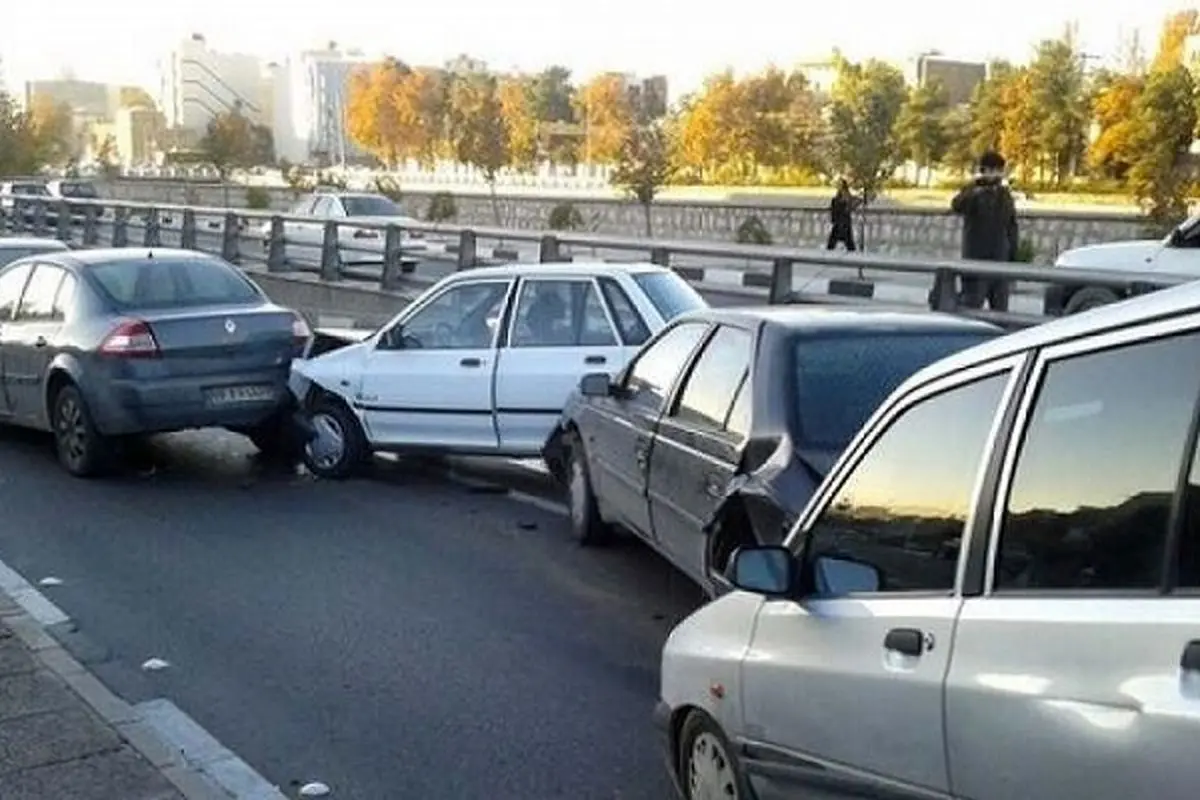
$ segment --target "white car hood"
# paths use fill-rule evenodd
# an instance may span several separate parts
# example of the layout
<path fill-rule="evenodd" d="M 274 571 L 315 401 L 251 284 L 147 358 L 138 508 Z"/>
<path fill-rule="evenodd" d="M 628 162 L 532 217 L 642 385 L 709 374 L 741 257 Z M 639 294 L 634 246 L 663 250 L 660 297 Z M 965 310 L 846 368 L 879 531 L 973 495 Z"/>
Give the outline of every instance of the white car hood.
<path fill-rule="evenodd" d="M 1056 266 L 1086 269 L 1140 271 L 1145 270 L 1148 263 L 1152 262 L 1164 245 L 1161 240 L 1134 240 L 1097 244 L 1073 249 L 1062 253 L 1056 261 Z"/>

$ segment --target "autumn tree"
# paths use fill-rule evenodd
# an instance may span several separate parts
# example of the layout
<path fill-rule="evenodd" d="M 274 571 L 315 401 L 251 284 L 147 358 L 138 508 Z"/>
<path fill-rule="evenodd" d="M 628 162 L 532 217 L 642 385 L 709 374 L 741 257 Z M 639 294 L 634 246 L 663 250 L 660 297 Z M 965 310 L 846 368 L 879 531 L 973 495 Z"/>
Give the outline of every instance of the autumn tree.
<path fill-rule="evenodd" d="M 576 113 L 584 128 L 583 160 L 588 163 L 603 164 L 613 164 L 620 160 L 622 149 L 634 126 L 635 115 L 624 76 L 614 73 L 607 73 L 598 76 L 580 88 L 575 97 Z"/>
<path fill-rule="evenodd" d="M 647 237 L 652 237 L 652 209 L 653 203 L 661 188 L 670 181 L 672 170 L 667 133 L 660 123 L 649 123 L 632 129 L 623 143 L 619 159 L 610 177 L 610 181 L 642 206 L 644 212 Z"/>
<path fill-rule="evenodd" d="M 1003 111 L 999 150 L 1025 183 L 1031 183 L 1037 174 L 1039 163 L 1039 110 L 1028 99 L 1033 90 L 1032 76 L 1028 68 L 1022 67 L 1014 72 L 1005 83 L 1001 95 L 1001 106 Z"/>
<path fill-rule="evenodd" d="M 1002 139 L 1008 115 L 1008 105 L 1014 97 L 1010 87 L 1019 74 L 1012 65 L 1002 60 L 989 64 L 986 78 L 974 90 L 970 104 L 971 127 L 969 148 L 975 159 L 990 150 L 994 151 L 1002 149 Z"/>
<path fill-rule="evenodd" d="M 77 158 L 79 154 L 78 138 L 75 133 L 73 115 L 69 105 L 57 102 L 47 95 L 34 95 L 29 113 L 39 150 L 39 159 L 42 163 L 60 167 Z"/>
<path fill-rule="evenodd" d="M 762 72 L 748 76 L 741 83 L 735 96 L 744 107 L 737 115 L 748 130 L 742 132 L 740 137 L 748 148 L 747 154 L 755 167 L 781 168 L 811 165 L 813 152 L 822 128 L 820 106 L 804 75 L 798 72 L 789 74 L 772 66 Z"/>
<path fill-rule="evenodd" d="M 1191 35 L 1200 34 L 1200 10 L 1194 8 L 1172 14 L 1164 20 L 1159 39 L 1158 48 L 1151 65 L 1151 71 L 1155 72 L 1170 71 L 1177 67 L 1182 66 L 1186 39 Z"/>
<path fill-rule="evenodd" d="M 498 90 L 500 104 L 505 126 L 512 166 L 525 170 L 536 167 L 540 153 L 537 82 L 525 76 L 510 76 L 500 80 Z"/>
<path fill-rule="evenodd" d="M 724 177 L 734 173 L 743 176 L 749 165 L 753 134 L 751 113 L 742 88 L 730 69 L 707 79 L 700 93 L 688 101 L 680 115 L 677 138 L 680 164 L 694 171 L 702 178 Z"/>
<path fill-rule="evenodd" d="M 395 59 L 388 59 L 372 67 L 355 70 L 349 81 L 346 120 L 348 131 L 353 141 L 381 160 L 388 169 L 395 169 L 403 149 L 403 121 L 396 105 L 396 98 L 406 77 L 411 71 L 406 65 Z"/>
<path fill-rule="evenodd" d="M 1189 71 L 1181 66 L 1173 69 L 1153 72 L 1147 78 L 1145 87 L 1134 104 L 1133 115 L 1134 126 L 1129 152 L 1132 161 L 1128 175 L 1132 192 L 1146 210 L 1153 224 L 1161 228 L 1168 228 L 1186 216 L 1190 171 L 1187 166 L 1187 157 L 1197 123 L 1196 86 Z"/>
<path fill-rule="evenodd" d="M 928 177 L 934 167 L 942 162 L 948 146 L 946 118 L 950 108 L 948 94 L 943 84 L 935 79 L 911 90 L 896 120 L 897 145 L 901 157 L 912 160 L 917 168 L 919 181 L 923 170 Z"/>
<path fill-rule="evenodd" d="M 861 64 L 839 59 L 829 115 L 830 135 L 830 163 L 869 204 L 894 171 L 900 154 L 895 129 L 907 92 L 903 74 L 896 68 L 877 60 L 871 60 Z"/>
<path fill-rule="evenodd" d="M 1132 145 L 1136 130 L 1135 109 L 1145 84 L 1144 77 L 1134 74 L 1104 73 L 1096 78 L 1091 105 L 1093 119 L 1098 130 L 1097 136 L 1088 150 L 1088 167 L 1099 177 L 1120 181 L 1124 180 L 1134 160 Z"/>
<path fill-rule="evenodd" d="M 450 143 L 457 161 L 474 166 L 482 172 L 489 186 L 495 221 L 498 227 L 501 222 L 495 183 L 500 171 L 511 162 L 506 122 L 504 117 L 496 77 L 480 72 L 458 77 L 452 82 L 448 102 L 451 138 Z"/>

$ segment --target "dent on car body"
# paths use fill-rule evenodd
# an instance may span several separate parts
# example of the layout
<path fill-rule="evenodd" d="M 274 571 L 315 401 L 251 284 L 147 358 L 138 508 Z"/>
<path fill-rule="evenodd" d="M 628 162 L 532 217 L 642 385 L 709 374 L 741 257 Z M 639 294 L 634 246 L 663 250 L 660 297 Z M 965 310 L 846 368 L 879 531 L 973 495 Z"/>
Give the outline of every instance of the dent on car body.
<path fill-rule="evenodd" d="M 348 379 L 352 364 L 360 359 L 366 346 L 364 342 L 370 335 L 369 331 L 360 339 L 338 335 L 327 329 L 317 331 L 305 357 L 293 361 L 288 386 L 301 405 L 308 396 L 313 384 L 350 402 L 354 399 L 353 395 L 354 381 Z"/>

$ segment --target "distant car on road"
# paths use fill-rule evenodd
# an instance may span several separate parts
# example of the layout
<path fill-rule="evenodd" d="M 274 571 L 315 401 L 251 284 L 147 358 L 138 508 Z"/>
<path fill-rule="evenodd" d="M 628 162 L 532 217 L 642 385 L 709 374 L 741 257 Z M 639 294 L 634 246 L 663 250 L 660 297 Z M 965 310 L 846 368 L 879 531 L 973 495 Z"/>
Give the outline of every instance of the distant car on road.
<path fill-rule="evenodd" d="M 85 180 L 60 179 L 48 181 L 47 188 L 50 196 L 56 200 L 66 200 L 79 199 L 96 200 L 100 198 L 99 192 L 93 183 Z M 89 206 L 79 203 L 68 203 L 68 210 L 74 221 L 82 220 Z M 98 214 L 100 209 L 96 209 Z"/>
<path fill-rule="evenodd" d="M 9 224 L 20 223 L 26 228 L 36 223 L 36 211 L 33 203 L 26 203 L 18 214 L 16 207 L 18 200 L 27 198 L 33 200 L 40 198 L 48 202 L 52 197 L 44 181 L 29 179 L 0 182 L 0 212 Z M 47 208 L 46 216 L 47 224 L 52 224 L 52 208 Z"/>
<path fill-rule="evenodd" d="M 527 264 L 471 269 L 442 279 L 379 330 L 364 339 L 293 364 L 293 390 L 307 412 L 317 435 L 308 445 L 306 461 L 315 475 L 345 478 L 372 451 L 415 452 L 536 457 L 583 374 L 602 369 L 619 370 L 646 340 L 679 314 L 707 307 L 706 301 L 676 273 L 653 264 L 576 262 L 569 264 Z"/>
<path fill-rule="evenodd" d="M 1200 215 L 1187 219 L 1164 238 L 1110 242 L 1085 246 L 1068 250 L 1059 255 L 1053 267 L 1057 270 L 1082 269 L 1104 271 L 1151 272 L 1169 275 L 1194 276 L 1200 280 Z M 1062 316 L 1069 315 L 1125 299 L 1129 295 L 1108 286 L 1065 285 L 1048 285 L 1045 296 L 1045 313 L 1050 316 Z"/>
<path fill-rule="evenodd" d="M 271 303 L 260 289 L 234 267 L 218 258 L 190 251 L 125 248 L 43 253 L 23 258 L 0 269 L 0 422 L 54 432 L 59 460 L 67 471 L 80 477 L 98 474 L 107 466 L 115 444 L 123 437 L 205 427 L 225 427 L 249 436 L 261 450 L 276 450 L 294 441 L 287 384 L 291 360 L 309 337 L 308 325 L 294 312 Z"/>
<path fill-rule="evenodd" d="M 283 228 L 289 252 L 297 252 L 311 258 L 319 256 L 324 239 L 324 227 L 327 220 L 346 223 L 337 230 L 342 263 L 352 264 L 358 262 L 376 263 L 381 260 L 384 250 L 384 232 L 377 230 L 353 227 L 354 223 L 408 225 L 419 224 L 418 220 L 406 215 L 400 206 L 384 195 L 359 192 L 324 192 L 318 191 L 297 201 L 286 213 L 291 216 L 308 216 L 314 219 L 310 222 L 284 221 Z M 422 231 L 403 230 L 400 246 L 407 251 L 421 251 L 427 248 Z M 271 226 L 269 221 L 259 226 L 265 247 L 269 241 Z"/>
<path fill-rule="evenodd" d="M 723 575 L 729 556 L 740 547 L 780 542 L 835 461 L 882 400 L 909 376 L 941 358 L 1004 334 L 992 324 L 928 312 L 820 309 L 776 306 L 702 310 L 676 319 L 613 377 L 606 371 L 585 376 L 542 452 L 550 472 L 569 487 L 572 531 L 582 544 L 602 543 L 615 525 L 634 532 L 712 595 L 728 587 Z"/>

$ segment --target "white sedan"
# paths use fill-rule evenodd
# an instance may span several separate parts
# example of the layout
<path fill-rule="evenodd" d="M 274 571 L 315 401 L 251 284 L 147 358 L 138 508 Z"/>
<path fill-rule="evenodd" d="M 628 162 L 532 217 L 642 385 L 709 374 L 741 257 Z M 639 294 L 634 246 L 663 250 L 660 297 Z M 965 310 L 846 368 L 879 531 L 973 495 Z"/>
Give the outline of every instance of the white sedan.
<path fill-rule="evenodd" d="M 675 272 L 652 264 L 579 263 L 531 264 L 472 269 L 445 277 L 376 332 L 346 346 L 294 362 L 292 389 L 312 425 L 305 462 L 316 476 L 345 478 L 374 451 L 537 457 L 581 377 L 589 372 L 618 372 L 643 343 L 679 314 L 708 306 L 705 300 Z"/>
<path fill-rule="evenodd" d="M 311 217 L 311 221 L 286 220 L 282 225 L 288 254 L 319 259 L 324 239 L 325 222 L 331 220 L 340 223 L 338 229 L 339 251 L 343 263 L 378 262 L 384 251 L 384 234 L 380 230 L 356 227 L 356 223 L 384 225 L 393 224 L 402 226 L 401 247 L 406 252 L 427 250 L 424 233 L 403 228 L 420 222 L 406 215 L 399 205 L 383 195 L 367 193 L 318 191 L 297 201 L 286 213 L 295 217 Z M 268 220 L 259 227 L 265 248 L 269 242 L 271 224 Z"/>

